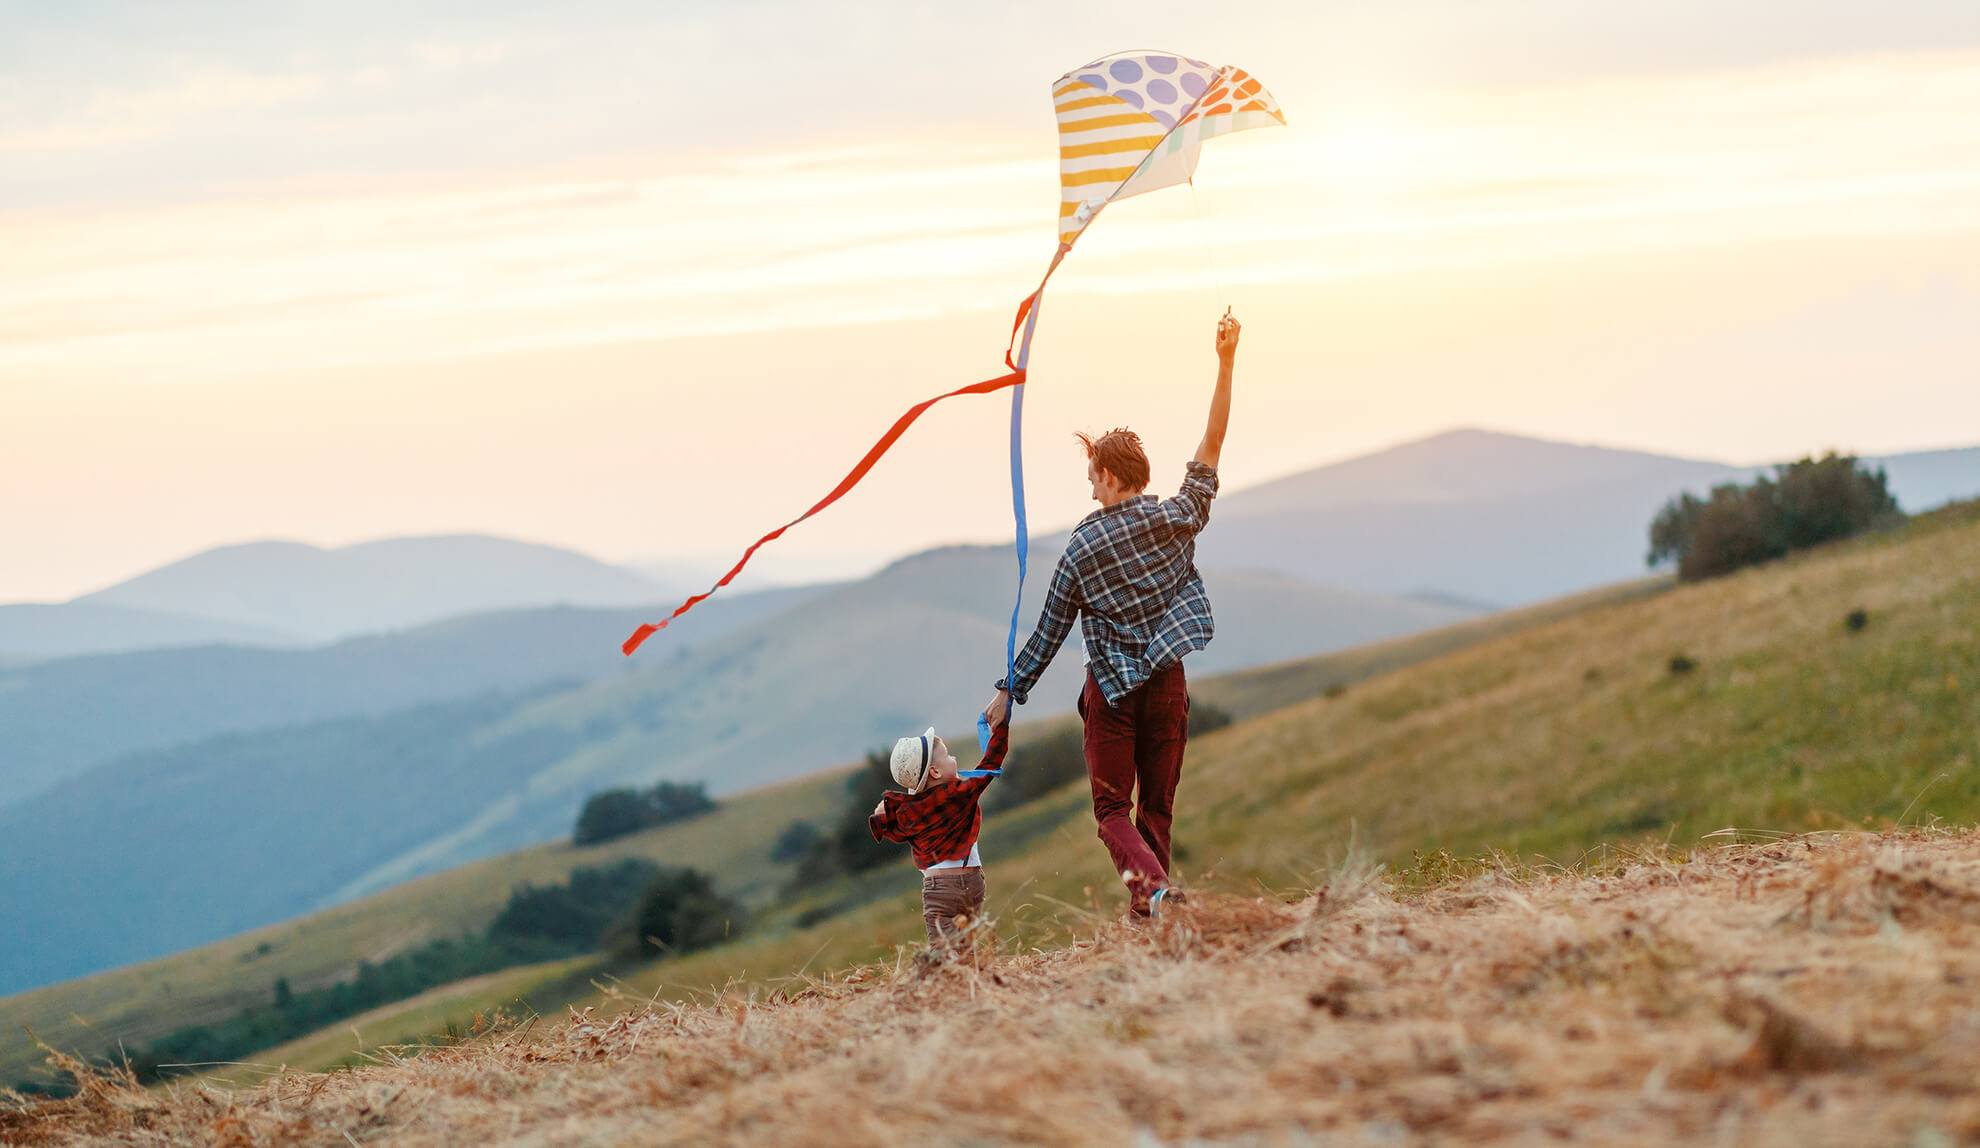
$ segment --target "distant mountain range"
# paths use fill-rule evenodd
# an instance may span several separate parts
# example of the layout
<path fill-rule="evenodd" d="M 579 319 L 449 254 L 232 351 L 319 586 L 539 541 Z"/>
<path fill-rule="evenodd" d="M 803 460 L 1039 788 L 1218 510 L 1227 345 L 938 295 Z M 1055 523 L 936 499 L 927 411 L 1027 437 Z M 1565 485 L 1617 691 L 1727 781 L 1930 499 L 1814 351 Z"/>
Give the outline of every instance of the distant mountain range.
<path fill-rule="evenodd" d="M 1682 489 L 1702 493 L 1718 482 L 1751 480 L 1757 469 L 1466 429 L 1447 433 L 1223 494 L 1200 552 L 1205 568 L 1255 570 L 1371 592 L 1503 605 L 1526 603 L 1640 573 L 1648 521 L 1665 500 Z M 210 550 L 66 603 L 0 605 L 0 666 L 75 655 L 208 644 L 292 647 L 420 626 L 446 618 L 533 607 L 662 604 L 707 584 L 702 562 L 658 561 L 632 569 L 549 546 L 469 535 L 385 540 L 329 550 L 292 542 L 259 542 Z M 1980 494 L 1980 447 L 1867 460 L 1886 467 L 1901 505 L 1913 511 Z"/>
<path fill-rule="evenodd" d="M 617 606 L 659 602 L 678 588 L 566 549 L 477 535 L 389 539 L 328 550 L 296 542 L 257 542 L 206 551 L 77 599 L 75 603 L 127 607 L 257 627 L 309 641 L 323 641 L 420 625 L 447 617 L 537 606 Z"/>

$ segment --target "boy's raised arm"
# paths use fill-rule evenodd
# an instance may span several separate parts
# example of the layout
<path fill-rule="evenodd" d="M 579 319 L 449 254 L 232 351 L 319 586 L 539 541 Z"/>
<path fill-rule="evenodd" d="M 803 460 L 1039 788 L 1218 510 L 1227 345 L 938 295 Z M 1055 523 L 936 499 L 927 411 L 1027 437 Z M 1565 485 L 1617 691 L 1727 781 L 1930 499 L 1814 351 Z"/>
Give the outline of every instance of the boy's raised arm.
<path fill-rule="evenodd" d="M 1001 769 L 1008 752 L 1010 726 L 1008 709 L 1001 720 L 993 721 L 988 744 L 976 768 L 981 769 Z"/>

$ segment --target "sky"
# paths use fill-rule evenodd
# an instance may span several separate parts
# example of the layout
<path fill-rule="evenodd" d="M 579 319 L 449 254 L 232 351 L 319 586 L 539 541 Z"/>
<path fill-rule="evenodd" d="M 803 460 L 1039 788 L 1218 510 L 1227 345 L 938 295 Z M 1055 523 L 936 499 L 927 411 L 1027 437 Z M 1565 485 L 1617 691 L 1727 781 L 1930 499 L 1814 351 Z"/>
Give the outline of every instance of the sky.
<path fill-rule="evenodd" d="M 1197 441 L 1213 376 L 1212 325 L 1228 305 L 1246 322 L 1223 481 L 1238 487 L 1463 425 L 1750 464 L 1834 447 L 1876 454 L 1980 442 L 1980 10 L 1971 0 L 1588 3 L 1577 0 L 1189 5 L 674 4 L 0 3 L 0 601 L 62 600 L 212 546 L 275 537 L 333 546 L 387 536 L 480 531 L 570 546 L 607 559 L 707 568 L 812 503 L 907 405 L 1000 371 L 1010 315 L 1051 257 L 1059 191 L 1050 82 L 1086 59 L 1148 45 L 1247 68 L 1276 94 L 1289 126 L 1211 142 L 1193 184 L 1112 205 L 1081 241 L 1045 296 L 1025 406 L 1032 523 L 1065 525 L 1089 508 L 1073 429 L 1132 425 L 1148 440 L 1158 483 L 1173 482 Z M 924 546 L 1007 536 L 1006 399 L 961 398 L 934 410 L 853 495 L 764 553 L 764 579 L 850 572 Z"/>

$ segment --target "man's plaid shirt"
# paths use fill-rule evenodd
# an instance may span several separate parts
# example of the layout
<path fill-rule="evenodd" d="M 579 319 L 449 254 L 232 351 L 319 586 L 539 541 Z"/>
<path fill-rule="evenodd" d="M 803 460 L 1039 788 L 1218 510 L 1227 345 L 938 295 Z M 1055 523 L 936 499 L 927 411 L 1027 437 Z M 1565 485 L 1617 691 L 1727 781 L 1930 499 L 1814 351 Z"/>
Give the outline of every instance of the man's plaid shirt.
<path fill-rule="evenodd" d="M 1093 512 L 1076 527 L 1054 573 L 1037 628 L 1015 662 L 1015 680 L 1008 684 L 1013 701 L 1022 704 L 1079 619 L 1089 670 L 1110 705 L 1116 704 L 1160 669 L 1205 646 L 1213 637 L 1214 625 L 1208 597 L 1194 562 L 1195 536 L 1205 527 L 1218 486 L 1216 468 L 1191 460 L 1179 493 L 1167 501 L 1145 494 Z"/>
<path fill-rule="evenodd" d="M 910 843 L 915 866 L 922 869 L 944 861 L 967 860 L 977 841 L 981 826 L 980 795 L 995 777 L 960 778 L 913 795 L 894 789 L 883 793 L 881 810 L 869 816 L 869 829 L 875 840 Z M 987 747 L 976 769 L 999 769 L 1008 753 L 1009 720 L 994 727 Z"/>

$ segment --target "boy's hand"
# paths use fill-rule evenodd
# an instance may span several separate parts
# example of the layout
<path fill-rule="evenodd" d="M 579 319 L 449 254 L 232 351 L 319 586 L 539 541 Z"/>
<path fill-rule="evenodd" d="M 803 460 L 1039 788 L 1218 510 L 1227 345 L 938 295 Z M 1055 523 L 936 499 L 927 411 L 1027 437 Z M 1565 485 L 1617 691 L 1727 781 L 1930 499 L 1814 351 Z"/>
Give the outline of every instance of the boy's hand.
<path fill-rule="evenodd" d="M 884 798 L 876 804 L 872 816 L 880 816 L 884 814 L 885 810 Z"/>
<path fill-rule="evenodd" d="M 1218 321 L 1215 348 L 1220 361 L 1226 364 L 1231 363 L 1234 359 L 1241 332 L 1241 324 L 1227 309 L 1227 314 Z"/>

